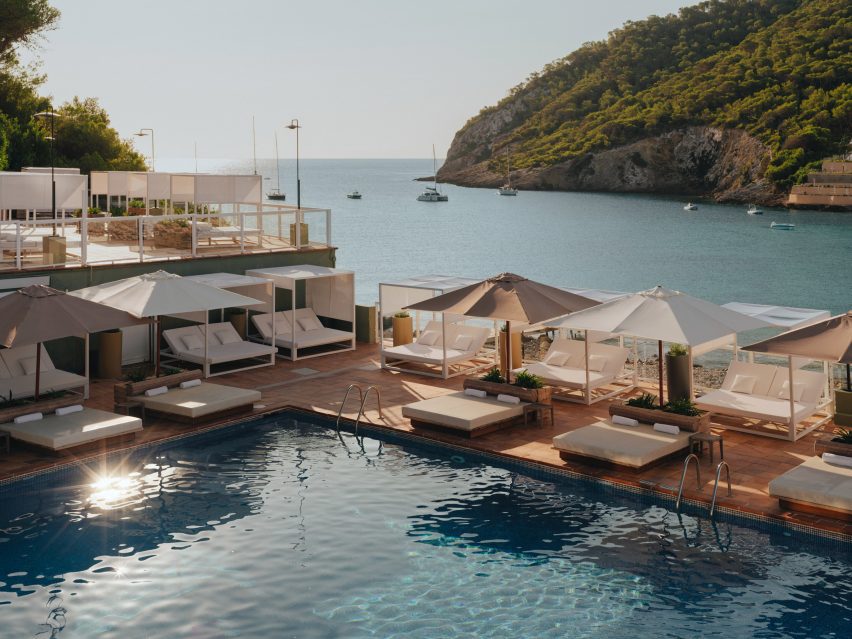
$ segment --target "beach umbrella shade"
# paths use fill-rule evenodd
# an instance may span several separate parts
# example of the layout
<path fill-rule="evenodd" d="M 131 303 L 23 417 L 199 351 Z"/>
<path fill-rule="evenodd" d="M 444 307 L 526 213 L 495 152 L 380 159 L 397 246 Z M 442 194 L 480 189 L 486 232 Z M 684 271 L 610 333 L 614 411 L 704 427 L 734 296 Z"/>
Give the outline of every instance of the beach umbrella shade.
<path fill-rule="evenodd" d="M 97 303 L 69 295 L 62 291 L 42 285 L 32 285 L 0 298 L 0 345 L 9 348 L 21 345 L 36 344 L 35 399 L 39 399 L 41 364 L 41 343 L 71 336 L 87 338 L 90 333 L 128 326 L 148 323 L 124 311 L 106 307 Z"/>
<path fill-rule="evenodd" d="M 597 301 L 511 273 L 503 273 L 496 276 L 408 306 L 407 310 L 432 311 L 507 322 L 507 374 L 511 376 L 511 322 L 536 324 L 600 304 Z"/>
<path fill-rule="evenodd" d="M 847 313 L 792 330 L 743 348 L 744 350 L 775 355 L 806 357 L 812 359 L 842 364 L 846 364 L 846 389 L 852 391 L 852 372 L 849 367 L 852 363 L 852 310 Z"/>
<path fill-rule="evenodd" d="M 136 317 L 155 318 L 157 327 L 155 354 L 156 360 L 156 375 L 160 373 L 160 317 L 164 315 L 177 315 L 236 307 L 260 305 L 261 301 L 160 270 L 155 272 L 73 291 L 68 294 L 84 299 L 125 311 Z"/>
<path fill-rule="evenodd" d="M 613 300 L 590 309 L 575 313 L 552 325 L 558 327 L 600 331 L 659 341 L 659 366 L 660 404 L 664 403 L 663 390 L 662 342 L 678 342 L 692 347 L 742 331 L 771 326 L 766 322 L 677 291 L 658 286 L 651 289 Z"/>

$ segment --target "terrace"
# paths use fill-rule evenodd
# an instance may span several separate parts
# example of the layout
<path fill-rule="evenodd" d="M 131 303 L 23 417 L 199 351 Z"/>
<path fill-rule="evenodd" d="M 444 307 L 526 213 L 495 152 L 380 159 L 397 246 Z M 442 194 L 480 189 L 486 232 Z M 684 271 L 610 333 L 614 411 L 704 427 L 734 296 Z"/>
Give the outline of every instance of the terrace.
<path fill-rule="evenodd" d="M 308 369 L 304 362 L 277 361 L 274 367 L 225 375 L 218 378 L 219 383 L 262 391 L 263 408 L 255 408 L 253 418 L 291 407 L 335 417 L 348 384 L 375 385 L 381 389 L 384 419 L 380 419 L 372 397 L 368 404 L 366 419 L 375 427 L 411 432 L 409 421 L 401 416 L 402 407 L 410 402 L 458 391 L 462 386 L 462 378 L 444 380 L 381 370 L 379 346 L 360 344 L 357 350 L 311 360 Z M 556 402 L 554 423 L 511 428 L 468 440 L 449 434 L 419 432 L 412 435 L 432 439 L 509 458 L 531 462 L 626 486 L 635 491 L 671 496 L 676 494 L 682 468 L 682 459 L 676 459 L 638 473 L 610 470 L 576 461 L 563 462 L 551 444 L 553 437 L 607 417 L 608 400 L 589 406 Z M 740 432 L 713 429 L 724 434 L 725 458 L 731 468 L 734 497 L 727 497 L 720 488 L 718 504 L 721 508 L 815 528 L 852 539 L 852 523 L 811 515 L 780 510 L 776 499 L 768 495 L 768 482 L 813 455 L 815 439 L 822 433 L 830 432 L 834 425 L 830 423 L 795 442 L 764 438 Z M 0 482 L 70 461 L 68 457 L 57 457 L 13 444 L 10 455 L 0 455 Z M 194 427 L 148 418 L 134 446 L 181 436 L 193 429 L 210 429 L 234 422 L 231 418 Z M 715 471 L 706 454 L 700 460 L 702 487 L 697 491 L 693 474 L 689 475 L 685 493 L 687 499 L 709 506 Z M 89 406 L 112 410 L 113 382 L 101 381 L 92 383 Z M 350 402 L 342 414 L 351 421 L 356 417 L 357 402 Z M 635 391 L 654 390 L 653 384 Z"/>

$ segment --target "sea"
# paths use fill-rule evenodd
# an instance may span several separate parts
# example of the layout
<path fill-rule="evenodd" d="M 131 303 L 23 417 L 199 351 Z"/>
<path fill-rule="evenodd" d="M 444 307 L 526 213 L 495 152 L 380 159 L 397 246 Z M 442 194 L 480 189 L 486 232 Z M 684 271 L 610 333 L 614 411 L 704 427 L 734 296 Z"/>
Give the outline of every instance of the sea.
<path fill-rule="evenodd" d="M 822 309 L 837 313 L 852 309 L 852 213 L 766 208 L 763 216 L 746 215 L 746 204 L 721 204 L 689 197 L 629 194 L 522 191 L 515 197 L 498 196 L 496 190 L 439 185 L 450 201 L 429 203 L 415 200 L 427 184 L 415 179 L 433 174 L 431 159 L 309 159 L 300 161 L 302 205 L 332 209 L 332 243 L 338 247 L 336 266 L 356 272 L 356 302 L 370 305 L 378 301 L 378 284 L 428 274 L 483 278 L 507 271 L 557 286 L 637 292 L 660 284 L 719 304 L 734 301 Z M 248 160 L 198 160 L 200 172 L 252 174 L 255 162 Z M 280 160 L 281 189 L 287 192 L 287 204 L 296 204 L 295 160 Z M 257 161 L 257 172 L 263 174 L 265 191 L 276 186 L 275 159 Z M 194 159 L 158 160 L 159 170 L 194 171 Z M 771 230 L 771 221 L 795 223 L 794 231 Z M 688 199 L 699 205 L 697 211 L 682 210 Z M 363 195 L 361 200 L 348 199 L 346 195 L 356 189 Z"/>

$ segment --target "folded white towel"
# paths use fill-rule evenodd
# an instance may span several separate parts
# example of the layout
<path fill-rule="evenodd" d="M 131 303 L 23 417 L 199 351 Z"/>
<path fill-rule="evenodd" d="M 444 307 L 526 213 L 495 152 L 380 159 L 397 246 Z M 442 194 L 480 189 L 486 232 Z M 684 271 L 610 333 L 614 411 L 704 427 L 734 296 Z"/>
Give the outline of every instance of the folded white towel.
<path fill-rule="evenodd" d="M 653 429 L 659 432 L 661 432 L 676 435 L 680 433 L 680 429 L 678 426 L 662 423 L 655 423 Z"/>
<path fill-rule="evenodd" d="M 14 423 L 17 424 L 41 420 L 43 417 L 43 413 L 39 412 L 23 415 L 14 418 Z"/>
<path fill-rule="evenodd" d="M 180 388 L 184 389 L 193 387 L 201 385 L 201 379 L 196 379 L 192 380 L 185 381 L 180 383 Z"/>
<path fill-rule="evenodd" d="M 465 395 L 467 395 L 481 398 L 485 398 L 487 395 L 486 391 L 470 388 L 464 390 Z"/>
<path fill-rule="evenodd" d="M 617 424 L 631 426 L 638 426 L 639 422 L 635 419 L 626 417 L 624 416 L 616 415 L 612 416 L 611 420 L 613 424 Z"/>
<path fill-rule="evenodd" d="M 520 404 L 520 397 L 504 394 L 497 394 L 497 400 L 503 402 L 513 404 Z"/>
<path fill-rule="evenodd" d="M 842 466 L 852 468 L 852 457 L 845 456 L 826 452 L 822 454 L 822 460 L 827 463 L 834 465 Z"/>
<path fill-rule="evenodd" d="M 149 397 L 157 396 L 158 395 L 165 394 L 169 391 L 167 386 L 160 386 L 162 387 L 157 387 L 145 391 L 145 395 Z"/>
<path fill-rule="evenodd" d="M 56 416 L 61 416 L 73 413 L 80 412 L 84 409 L 82 405 L 77 404 L 65 407 L 57 408 L 55 412 Z"/>

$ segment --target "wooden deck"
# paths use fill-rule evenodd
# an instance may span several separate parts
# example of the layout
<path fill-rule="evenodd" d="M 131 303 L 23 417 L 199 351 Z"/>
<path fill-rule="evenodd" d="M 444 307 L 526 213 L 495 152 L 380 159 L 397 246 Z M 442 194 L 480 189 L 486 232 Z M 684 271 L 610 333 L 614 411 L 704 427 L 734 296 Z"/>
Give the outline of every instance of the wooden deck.
<path fill-rule="evenodd" d="M 359 344 L 358 350 L 293 362 L 280 360 L 275 366 L 216 377 L 211 382 L 261 390 L 263 407 L 253 411 L 256 416 L 290 407 L 336 416 L 348 384 L 375 385 L 381 389 L 384 418 L 380 420 L 373 397 L 368 401 L 367 420 L 377 426 L 411 432 L 410 424 L 401 414 L 402 407 L 411 402 L 460 390 L 464 378 L 443 380 L 381 370 L 378 347 Z M 668 494 L 676 494 L 682 469 L 681 457 L 639 473 L 607 469 L 579 462 L 563 462 L 551 444 L 554 436 L 607 417 L 608 401 L 589 406 L 560 402 L 556 403 L 554 424 L 521 426 L 494 432 L 472 440 L 448 434 L 417 431 L 420 436 L 505 456 L 571 470 L 585 475 Z M 814 441 L 821 433 L 830 431 L 834 425 L 828 425 L 795 443 L 727 430 L 721 431 L 724 435 L 725 460 L 730 464 L 734 496 L 729 498 L 720 486 L 718 505 L 741 511 L 793 522 L 852 537 L 852 523 L 801 513 L 784 512 L 768 494 L 768 482 L 814 454 Z M 11 455 L 0 454 L 0 481 L 70 461 L 68 457 L 58 457 L 22 447 L 13 442 Z M 146 419 L 144 431 L 137 435 L 134 445 L 165 439 L 188 432 L 222 425 L 235 421 L 230 418 L 219 423 L 190 426 L 154 419 Z M 701 461 L 703 487 L 697 492 L 692 468 L 687 483 L 686 498 L 710 503 L 715 470 L 706 451 Z M 97 381 L 92 384 L 89 406 L 112 410 L 113 382 Z M 358 407 L 356 401 L 350 401 L 344 416 L 354 419 Z"/>

